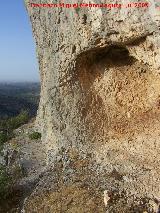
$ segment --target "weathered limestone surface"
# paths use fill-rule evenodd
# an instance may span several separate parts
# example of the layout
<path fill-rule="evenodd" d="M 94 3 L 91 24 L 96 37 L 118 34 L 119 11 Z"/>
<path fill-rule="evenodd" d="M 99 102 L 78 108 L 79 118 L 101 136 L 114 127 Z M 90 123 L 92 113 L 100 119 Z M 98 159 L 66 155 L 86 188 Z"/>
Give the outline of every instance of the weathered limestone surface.
<path fill-rule="evenodd" d="M 43 210 L 44 206 L 54 212 L 62 212 L 76 212 L 73 207 L 78 208 L 77 212 L 104 212 L 103 204 L 89 210 L 85 210 L 103 198 L 103 191 L 107 190 L 111 199 L 107 207 L 109 212 L 141 212 L 145 211 L 156 212 L 158 208 L 157 200 L 160 199 L 160 171 L 159 167 L 160 151 L 160 66 L 160 48 L 159 15 L 153 1 L 149 8 L 130 8 L 114 9 L 92 8 L 77 9 L 55 8 L 31 8 L 29 4 L 32 1 L 26 0 L 27 9 L 31 20 L 33 32 L 37 47 L 37 53 L 41 78 L 41 99 L 37 119 L 37 123 L 43 135 L 44 151 L 46 149 L 48 166 L 57 166 L 49 174 L 55 176 L 60 172 L 62 179 L 62 186 L 53 187 L 56 182 L 46 179 L 50 183 L 55 201 L 42 204 L 41 209 L 37 209 L 37 212 L 48 212 Z M 78 207 L 77 196 L 89 198 L 89 192 L 76 187 L 74 177 L 86 176 L 82 182 L 86 182 L 90 190 L 92 202 L 86 204 L 85 201 L 81 200 L 82 206 Z M 61 201 L 60 194 L 56 190 L 61 191 L 62 196 L 75 192 L 73 205 L 70 203 L 55 207 Z M 39 191 L 35 191 L 26 205 L 29 213 L 36 204 L 30 205 L 31 199 L 39 196 L 43 190 L 43 180 L 39 187 Z M 45 1 L 35 0 L 34 3 L 55 3 L 51 0 Z M 80 170 L 75 165 L 84 160 Z M 57 167 L 61 161 L 63 166 Z M 95 201 L 97 195 L 101 197 Z M 72 207 L 64 209 L 68 205 Z M 69 154 L 74 151 L 75 155 Z M 100 3 L 93 1 L 90 3 Z M 100 2 L 107 3 L 103 0 Z"/>

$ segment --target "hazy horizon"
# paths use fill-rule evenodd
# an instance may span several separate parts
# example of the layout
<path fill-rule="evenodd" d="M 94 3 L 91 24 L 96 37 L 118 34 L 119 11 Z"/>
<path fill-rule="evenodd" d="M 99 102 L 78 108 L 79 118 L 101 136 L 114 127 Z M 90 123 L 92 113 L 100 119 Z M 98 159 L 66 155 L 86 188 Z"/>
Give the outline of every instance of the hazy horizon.
<path fill-rule="evenodd" d="M 35 47 L 31 29 L 31 25 L 29 21 L 29 18 L 26 11 L 23 0 L 17 0 L 16 2 L 12 1 L 1 2 L 0 13 L 0 23 L 1 27 L 0 42 L 0 82 L 17 82 L 15 83 L 22 82 L 39 82 L 38 63 L 37 63 Z"/>
<path fill-rule="evenodd" d="M 17 84 L 30 83 L 36 83 L 40 84 L 40 81 L 39 80 L 35 81 L 30 81 L 32 80 L 27 81 L 23 80 L 22 81 L 18 81 L 10 80 L 12 81 L 6 80 L 2 81 L 4 80 L 0 81 L 0 84 Z"/>

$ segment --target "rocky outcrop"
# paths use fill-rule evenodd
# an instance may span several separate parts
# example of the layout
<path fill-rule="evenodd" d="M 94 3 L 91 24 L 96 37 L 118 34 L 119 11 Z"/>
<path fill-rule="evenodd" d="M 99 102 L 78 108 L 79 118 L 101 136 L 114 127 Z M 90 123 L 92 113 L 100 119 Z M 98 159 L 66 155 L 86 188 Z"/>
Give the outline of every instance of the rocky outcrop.
<path fill-rule="evenodd" d="M 107 211 L 112 212 L 141 212 L 145 211 L 154 212 L 158 211 L 158 204 L 160 197 L 159 162 L 160 134 L 159 130 L 160 120 L 159 112 L 160 108 L 160 61 L 159 16 L 154 2 L 147 8 L 115 8 L 111 9 L 97 8 L 40 8 L 30 7 L 30 0 L 25 1 L 32 25 L 33 33 L 36 42 L 41 80 L 41 99 L 36 123 L 43 135 L 44 148 L 47 152 L 47 162 L 50 169 L 48 177 L 55 176 L 49 179 L 45 177 L 40 185 L 26 203 L 26 212 L 49 212 L 58 209 L 54 212 L 74 212 L 77 205 L 77 212 L 104 212 L 105 204 L 100 204 L 104 199 L 104 191 L 108 192 L 109 197 Z M 70 201 L 63 200 L 71 193 L 75 194 Z M 44 182 L 48 183 L 49 192 L 44 190 Z M 33 3 L 53 3 L 53 1 L 37 1 Z M 76 199 L 82 199 L 82 206 L 78 206 Z M 38 201 L 41 196 L 41 209 Z M 34 196 L 36 202 L 32 204 Z M 94 203 L 96 207 L 92 209 Z M 55 200 L 51 199 L 52 195 Z"/>

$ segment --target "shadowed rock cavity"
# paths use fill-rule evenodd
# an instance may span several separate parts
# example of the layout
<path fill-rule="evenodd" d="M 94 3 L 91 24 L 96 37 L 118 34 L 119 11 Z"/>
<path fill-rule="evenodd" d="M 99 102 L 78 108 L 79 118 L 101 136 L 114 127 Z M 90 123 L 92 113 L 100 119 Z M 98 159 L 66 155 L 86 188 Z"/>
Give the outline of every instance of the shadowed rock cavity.
<path fill-rule="evenodd" d="M 75 74 L 75 82 L 78 82 L 81 89 L 82 98 L 79 110 L 79 114 L 81 115 L 81 122 L 84 122 L 85 128 L 90 130 L 90 136 L 93 137 L 97 136 L 104 142 L 106 142 L 106 138 L 110 134 L 118 136 L 122 136 L 131 134 L 136 131 L 142 131 L 139 119 L 146 119 L 146 126 L 148 123 L 147 118 L 150 114 L 155 113 L 158 106 L 159 88 L 153 85 L 159 80 L 151 71 L 149 67 L 140 62 L 130 55 L 128 49 L 124 46 L 119 46 L 113 45 L 106 48 L 92 50 L 81 54 L 77 59 Z M 151 86 L 154 91 L 150 98 L 149 94 Z M 91 137 L 88 142 L 93 141 Z"/>

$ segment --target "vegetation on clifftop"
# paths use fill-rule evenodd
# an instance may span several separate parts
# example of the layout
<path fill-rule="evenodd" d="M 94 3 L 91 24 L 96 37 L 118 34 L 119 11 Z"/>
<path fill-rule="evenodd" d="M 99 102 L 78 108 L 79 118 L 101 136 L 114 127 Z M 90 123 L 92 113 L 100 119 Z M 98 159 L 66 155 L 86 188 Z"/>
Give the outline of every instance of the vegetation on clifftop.
<path fill-rule="evenodd" d="M 6 199 L 4 198 L 8 195 L 9 191 L 9 189 L 8 191 L 10 185 L 11 179 L 11 178 L 7 173 L 6 168 L 4 166 L 0 165 L 0 200 L 1 198 Z"/>
<path fill-rule="evenodd" d="M 27 111 L 23 111 L 17 116 L 6 119 L 4 119 L 0 120 L 0 151 L 3 147 L 3 144 L 14 136 L 13 130 L 17 128 L 26 123 L 29 119 L 29 115 Z"/>
<path fill-rule="evenodd" d="M 37 140 L 41 138 L 41 133 L 37 132 L 34 132 L 30 134 L 29 137 L 31 140 Z"/>

